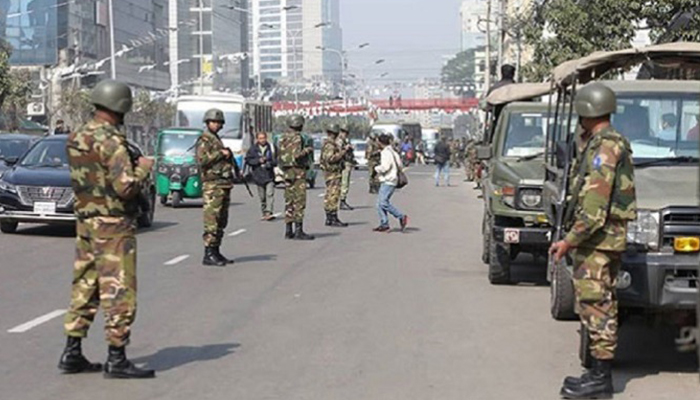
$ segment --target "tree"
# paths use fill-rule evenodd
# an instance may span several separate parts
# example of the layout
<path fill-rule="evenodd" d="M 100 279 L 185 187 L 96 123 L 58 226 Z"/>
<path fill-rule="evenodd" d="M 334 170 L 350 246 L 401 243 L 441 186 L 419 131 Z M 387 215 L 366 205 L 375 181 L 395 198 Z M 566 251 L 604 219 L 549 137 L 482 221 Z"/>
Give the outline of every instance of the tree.
<path fill-rule="evenodd" d="M 617 50 L 629 47 L 637 29 L 638 17 L 642 13 L 643 5 L 648 2 L 624 0 L 551 0 L 534 6 L 524 28 L 525 42 L 534 49 L 533 61 L 523 67 L 523 74 L 529 81 L 541 81 L 547 78 L 552 68 L 565 61 L 585 56 L 595 51 L 608 50 Z"/>
<path fill-rule="evenodd" d="M 29 71 L 25 69 L 11 69 L 6 77 L 7 82 L 3 92 L 2 107 L 1 105 L 0 110 L 5 117 L 10 131 L 14 131 L 18 130 L 20 126 L 20 122 L 26 118 L 27 111 L 27 107 L 29 103 L 29 97 L 31 93 L 31 77 Z"/>
<path fill-rule="evenodd" d="M 0 38 L 0 106 L 2 106 L 6 97 L 8 96 L 10 89 L 12 79 L 10 75 L 10 65 L 9 61 L 12 51 L 11 47 L 4 39 Z"/>
<path fill-rule="evenodd" d="M 451 90 L 457 95 L 463 96 L 474 95 L 473 89 L 475 69 L 475 52 L 480 49 L 468 49 L 457 54 L 444 65 L 441 72 L 441 81 L 443 86 Z"/>
<path fill-rule="evenodd" d="M 91 117 L 94 108 L 90 102 L 88 90 L 83 90 L 73 85 L 68 85 L 61 90 L 57 107 L 55 111 L 58 116 L 66 121 L 67 125 L 72 129 L 76 129 L 88 121 Z"/>
<path fill-rule="evenodd" d="M 700 41 L 700 5 L 697 0 L 657 0 L 646 2 L 643 7 L 640 18 L 646 21 L 647 26 L 650 30 L 650 36 L 653 42 L 658 43 L 663 43 L 679 41 Z"/>

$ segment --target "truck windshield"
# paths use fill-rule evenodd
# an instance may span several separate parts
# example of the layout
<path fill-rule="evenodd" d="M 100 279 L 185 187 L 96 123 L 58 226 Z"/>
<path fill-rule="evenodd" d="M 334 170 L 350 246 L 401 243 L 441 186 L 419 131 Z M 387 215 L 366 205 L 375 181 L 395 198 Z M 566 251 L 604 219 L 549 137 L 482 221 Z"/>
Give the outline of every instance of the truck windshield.
<path fill-rule="evenodd" d="M 664 93 L 648 93 L 638 94 L 618 94 L 618 108 L 617 113 L 613 115 L 612 123 L 617 130 L 628 138 L 631 144 L 635 163 L 647 160 L 698 157 L 698 140 L 700 132 L 700 102 L 696 94 Z"/>
<path fill-rule="evenodd" d="M 171 157 L 180 156 L 187 154 L 194 154 L 194 145 L 198 137 L 197 135 L 189 134 L 167 134 L 162 137 L 158 151 L 159 156 Z"/>
<path fill-rule="evenodd" d="M 503 156 L 512 157 L 521 157 L 537 155 L 544 152 L 545 138 L 547 123 L 545 113 L 537 113 L 515 112 L 509 114 L 507 132 L 503 148 Z"/>

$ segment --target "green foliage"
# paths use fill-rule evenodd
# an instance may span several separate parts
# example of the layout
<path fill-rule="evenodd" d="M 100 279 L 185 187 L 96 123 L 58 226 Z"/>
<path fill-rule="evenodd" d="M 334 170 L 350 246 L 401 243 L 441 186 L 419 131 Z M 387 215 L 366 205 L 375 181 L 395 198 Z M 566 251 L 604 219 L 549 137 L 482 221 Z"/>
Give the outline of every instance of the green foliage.
<path fill-rule="evenodd" d="M 653 42 L 659 43 L 663 43 L 679 41 L 700 41 L 700 5 L 697 0 L 656 0 L 654 1 L 644 2 L 640 15 L 640 19 L 644 19 L 650 29 L 650 36 Z"/>
<path fill-rule="evenodd" d="M 136 125 L 142 127 L 147 131 L 151 128 L 162 128 L 172 125 L 176 111 L 175 106 L 162 100 L 153 98 L 149 92 L 144 90 L 135 92 L 133 110 L 128 114 L 126 123 L 129 125 Z"/>
<path fill-rule="evenodd" d="M 464 96 L 469 95 L 473 95 L 473 88 L 475 68 L 475 53 L 479 49 L 469 49 L 457 54 L 444 65 L 441 72 L 441 82 L 443 86 L 451 90 L 457 95 Z"/>
<path fill-rule="evenodd" d="M 11 55 L 11 49 L 9 45 L 0 37 L 0 107 L 3 104 L 5 99 L 8 95 L 10 91 L 11 83 L 10 68 L 9 59 Z"/>
<path fill-rule="evenodd" d="M 57 109 L 55 110 L 58 117 L 66 120 L 67 125 L 72 129 L 76 129 L 85 123 L 91 118 L 94 108 L 91 104 L 89 98 L 89 91 L 74 87 L 72 84 L 62 88 L 59 98 Z"/>
<path fill-rule="evenodd" d="M 11 69 L 7 75 L 7 86 L 5 86 L 2 105 L 0 111 L 5 117 L 8 124 L 8 128 L 13 131 L 18 129 L 22 120 L 26 119 L 27 107 L 29 103 L 29 99 L 31 92 L 31 79 L 30 72 L 25 69 Z"/>

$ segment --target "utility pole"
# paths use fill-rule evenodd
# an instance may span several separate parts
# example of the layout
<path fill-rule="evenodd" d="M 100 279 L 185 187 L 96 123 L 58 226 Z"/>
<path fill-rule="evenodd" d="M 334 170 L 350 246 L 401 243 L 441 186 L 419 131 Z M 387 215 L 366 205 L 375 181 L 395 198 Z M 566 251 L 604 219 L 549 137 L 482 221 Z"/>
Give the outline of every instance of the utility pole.
<path fill-rule="evenodd" d="M 504 23 L 505 11 L 504 6 L 505 0 L 498 0 L 498 32 L 497 40 L 498 40 L 497 46 L 498 51 L 497 72 L 496 72 L 499 79 L 502 79 L 501 73 L 500 71 L 504 61 Z"/>
<path fill-rule="evenodd" d="M 491 10 L 492 0 L 487 0 L 486 19 L 486 44 L 485 48 L 486 58 L 485 63 L 486 67 L 485 76 L 484 96 L 489 89 L 491 85 Z"/>
<path fill-rule="evenodd" d="M 109 21 L 110 59 L 111 75 L 111 79 L 116 80 L 116 70 L 115 47 L 114 22 L 114 15 L 113 0 L 108 0 L 109 16 Z"/>
<path fill-rule="evenodd" d="M 200 95 L 204 95 L 204 52 L 203 48 L 204 44 L 203 29 L 203 0 L 199 0 L 199 38 L 200 60 Z"/>

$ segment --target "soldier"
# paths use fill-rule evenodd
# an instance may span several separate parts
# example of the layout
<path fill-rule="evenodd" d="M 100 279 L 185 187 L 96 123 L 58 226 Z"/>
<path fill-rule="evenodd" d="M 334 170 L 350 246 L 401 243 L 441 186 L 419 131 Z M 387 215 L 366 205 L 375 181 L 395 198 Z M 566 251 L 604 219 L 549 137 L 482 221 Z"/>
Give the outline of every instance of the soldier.
<path fill-rule="evenodd" d="M 369 194 L 377 194 L 380 184 L 378 178 L 378 174 L 375 169 L 379 164 L 381 160 L 381 147 L 379 146 L 377 134 L 374 132 L 370 132 L 368 143 L 366 150 L 366 159 L 368 160 L 369 180 Z"/>
<path fill-rule="evenodd" d="M 219 252 L 224 232 L 228 222 L 228 212 L 230 204 L 230 196 L 233 185 L 233 155 L 229 149 L 225 148 L 218 134 L 225 124 L 224 113 L 218 109 L 210 109 L 205 113 L 203 121 L 207 127 L 197 142 L 196 157 L 200 168 L 203 185 L 203 221 L 204 229 L 203 238 L 205 249 L 202 263 L 206 266 L 223 266 L 234 263 Z"/>
<path fill-rule="evenodd" d="M 307 240 L 315 240 L 314 236 L 306 234 L 303 229 L 303 222 L 306 205 L 306 172 L 309 163 L 308 157 L 314 153 L 313 145 L 305 146 L 302 131 L 305 121 L 301 115 L 293 115 L 289 120 L 289 130 L 283 134 L 279 140 L 278 165 L 283 171 L 285 183 L 285 207 L 286 239 Z"/>
<path fill-rule="evenodd" d="M 621 255 L 626 246 L 627 222 L 636 219 L 636 199 L 630 143 L 610 125 L 610 115 L 616 111 L 616 97 L 613 91 L 600 83 L 584 86 L 577 94 L 574 105 L 583 131 L 581 139 L 584 148 L 571 172 L 571 199 L 568 205 L 566 218 L 568 233 L 563 240 L 553 243 L 550 250 L 556 263 L 571 250 L 574 264 L 573 280 L 576 299 L 576 310 L 589 335 L 591 355 L 593 359 L 592 368 L 579 378 L 566 377 L 560 394 L 568 399 L 605 398 L 613 394 L 611 368 L 617 343 L 617 306 L 616 287 L 617 277 L 621 264 Z"/>
<path fill-rule="evenodd" d="M 340 209 L 351 211 L 355 209 L 347 203 L 347 197 L 349 192 L 351 181 L 351 174 L 355 165 L 354 150 L 349 141 L 349 127 L 347 123 L 343 123 L 340 127 L 340 133 L 338 137 L 338 144 L 341 149 L 345 149 L 345 158 L 343 164 L 340 199 L 341 199 L 340 205 Z"/>
<path fill-rule="evenodd" d="M 135 200 L 141 189 L 141 184 L 149 177 L 154 161 L 140 156 L 135 167 L 130 158 L 125 135 L 118 130 L 132 106 L 132 92 L 126 84 L 111 80 L 104 80 L 95 87 L 91 95 L 91 102 L 96 109 L 92 120 L 69 136 L 67 146 L 71 180 L 75 198 L 74 209 L 76 220 L 76 250 L 70 307 L 65 317 L 65 332 L 68 337 L 66 347 L 57 366 L 65 373 L 96 372 L 101 370 L 101 364 L 89 362 L 82 354 L 81 341 L 86 336 L 100 305 L 105 315 L 105 333 L 109 345 L 107 362 L 104 366 L 104 377 L 109 378 L 155 378 L 155 371 L 137 368 L 126 356 L 125 347 L 129 342 L 131 328 L 136 316 L 136 222 L 137 204 Z"/>
<path fill-rule="evenodd" d="M 339 220 L 338 216 L 341 194 L 341 182 L 345 156 L 348 147 L 344 148 L 340 147 L 338 138 L 340 127 L 336 124 L 331 124 L 327 129 L 328 138 L 324 142 L 321 152 L 320 164 L 325 174 L 326 191 L 324 202 L 324 207 L 326 214 L 326 226 L 341 227 L 347 227 L 348 225 Z"/>
<path fill-rule="evenodd" d="M 475 171 L 476 167 L 475 165 L 477 160 L 476 145 L 474 139 L 470 138 L 467 143 L 465 159 L 465 166 L 467 178 L 467 181 L 472 182 L 476 179 L 475 175 Z"/>

